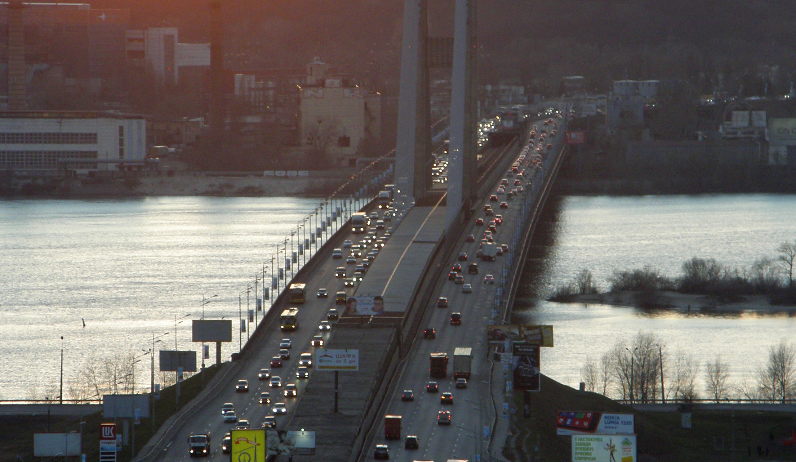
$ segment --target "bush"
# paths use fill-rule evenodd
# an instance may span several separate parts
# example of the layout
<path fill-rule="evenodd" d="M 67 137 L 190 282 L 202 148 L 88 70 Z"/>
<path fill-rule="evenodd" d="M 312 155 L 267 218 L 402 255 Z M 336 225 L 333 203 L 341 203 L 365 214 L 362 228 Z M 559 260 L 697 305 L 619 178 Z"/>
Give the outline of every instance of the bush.
<path fill-rule="evenodd" d="M 675 286 L 674 282 L 661 275 L 659 270 L 646 266 L 642 269 L 638 269 L 630 271 L 614 271 L 614 275 L 609 280 L 611 292 L 634 291 L 650 292 L 664 290 L 672 290 Z"/>

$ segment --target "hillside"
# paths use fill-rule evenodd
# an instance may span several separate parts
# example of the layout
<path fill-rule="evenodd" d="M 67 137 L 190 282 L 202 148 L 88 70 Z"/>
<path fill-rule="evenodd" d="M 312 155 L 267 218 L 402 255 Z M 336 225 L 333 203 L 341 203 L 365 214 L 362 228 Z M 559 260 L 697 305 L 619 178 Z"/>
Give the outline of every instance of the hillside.
<path fill-rule="evenodd" d="M 709 461 L 724 462 L 734 459 L 731 452 L 733 429 L 735 434 L 736 460 L 796 460 L 796 450 L 792 447 L 782 447 L 782 441 L 796 425 L 792 414 L 737 411 L 715 412 L 692 410 L 692 429 L 682 429 L 680 412 L 641 412 L 595 393 L 582 393 L 543 376 L 539 393 L 531 394 L 531 418 L 522 418 L 523 398 L 519 392 L 514 395 L 518 412 L 515 420 L 516 434 L 513 447 L 503 454 L 510 460 L 533 461 L 534 447 L 539 444 L 539 461 L 571 461 L 571 437 L 556 435 L 556 411 L 589 411 L 634 414 L 639 453 L 639 459 L 649 462 L 687 461 Z M 757 458 L 757 445 L 764 451 L 768 448 L 768 457 Z"/>

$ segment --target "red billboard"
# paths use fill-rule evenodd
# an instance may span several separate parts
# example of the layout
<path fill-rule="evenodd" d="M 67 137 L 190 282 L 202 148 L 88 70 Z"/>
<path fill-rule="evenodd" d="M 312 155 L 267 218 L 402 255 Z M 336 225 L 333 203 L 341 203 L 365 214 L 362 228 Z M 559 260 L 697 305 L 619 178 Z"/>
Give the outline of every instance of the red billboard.
<path fill-rule="evenodd" d="M 566 131 L 565 134 L 565 141 L 567 145 L 574 144 L 581 144 L 585 143 L 585 131 Z"/>

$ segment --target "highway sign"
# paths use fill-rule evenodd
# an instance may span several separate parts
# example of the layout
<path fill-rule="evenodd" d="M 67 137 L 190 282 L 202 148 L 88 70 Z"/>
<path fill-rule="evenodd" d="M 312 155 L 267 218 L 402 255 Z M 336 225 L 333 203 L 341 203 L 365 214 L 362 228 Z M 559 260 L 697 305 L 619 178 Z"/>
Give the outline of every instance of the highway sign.
<path fill-rule="evenodd" d="M 565 143 L 569 145 L 572 144 L 581 144 L 585 143 L 585 131 L 566 131 L 565 134 Z"/>
<path fill-rule="evenodd" d="M 315 359 L 317 370 L 350 371 L 358 371 L 359 367 L 359 349 L 316 349 L 316 354 Z"/>

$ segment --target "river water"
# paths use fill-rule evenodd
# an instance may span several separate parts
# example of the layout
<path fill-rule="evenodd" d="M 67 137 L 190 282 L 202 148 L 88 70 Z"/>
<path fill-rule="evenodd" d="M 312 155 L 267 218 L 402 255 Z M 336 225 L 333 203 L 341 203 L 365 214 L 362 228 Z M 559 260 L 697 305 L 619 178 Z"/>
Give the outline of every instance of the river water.
<path fill-rule="evenodd" d="M 577 273 L 584 269 L 591 271 L 602 292 L 609 288 L 608 279 L 616 270 L 630 270 L 651 266 L 670 278 L 680 276 L 682 264 L 693 257 L 712 258 L 732 268 L 750 268 L 756 259 L 766 256 L 775 257 L 779 243 L 796 240 L 796 195 L 755 195 L 656 196 L 634 197 L 565 197 L 555 204 L 537 234 L 547 236 L 546 242 L 537 242 L 531 256 L 541 259 L 534 274 L 524 275 L 524 281 L 538 297 L 532 307 L 515 313 L 514 321 L 554 325 L 555 348 L 542 348 L 542 367 L 545 373 L 560 382 L 576 388 L 581 380 L 580 370 L 589 358 L 597 360 L 618 342 L 630 343 L 639 332 L 654 333 L 670 355 L 682 350 L 701 365 L 697 391 L 701 393 L 706 362 L 713 362 L 718 354 L 730 367 L 731 386 L 754 382 L 756 367 L 765 365 L 769 347 L 784 339 L 796 345 L 796 311 L 769 315 L 752 312 L 709 315 L 660 311 L 656 312 L 606 305 L 564 304 L 544 301 L 558 287 L 573 282 Z"/>
<path fill-rule="evenodd" d="M 319 203 L 318 199 L 281 198 L 162 197 L 156 198 L 97 201 L 25 200 L 0 201 L 0 355 L 0 399 L 31 399 L 57 396 L 63 335 L 65 399 L 70 382 L 83 370 L 107 357 L 133 353 L 138 356 L 135 379 L 138 391 L 149 390 L 149 358 L 143 350 L 151 348 L 153 335 L 164 335 L 155 350 L 175 348 L 175 316 L 177 349 L 201 349 L 190 343 L 190 319 L 201 318 L 203 296 L 210 301 L 205 306 L 205 317 L 232 319 L 236 326 L 240 301 L 246 313 L 246 289 L 270 262 L 276 248 Z M 545 348 L 542 355 L 544 373 L 576 388 L 587 355 L 597 358 L 620 338 L 629 341 L 640 331 L 657 333 L 670 351 L 684 348 L 704 363 L 719 353 L 732 365 L 731 380 L 739 381 L 765 360 L 767 347 L 783 338 L 794 340 L 796 317 L 747 314 L 730 317 L 639 312 L 631 308 L 544 302 L 542 298 L 586 267 L 603 286 L 613 270 L 655 266 L 668 275 L 678 275 L 681 263 L 692 256 L 711 257 L 731 266 L 746 267 L 763 255 L 774 255 L 777 244 L 796 238 L 796 196 L 739 195 L 735 196 L 597 197 L 569 197 L 561 200 L 547 225 L 550 238 L 538 254 L 545 256 L 538 273 L 526 277 L 540 295 L 534 307 L 516 316 L 521 321 L 555 325 L 555 348 Z M 237 350 L 240 343 L 224 344 L 223 358 Z"/>

